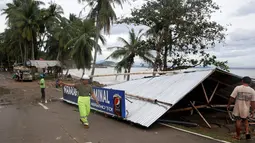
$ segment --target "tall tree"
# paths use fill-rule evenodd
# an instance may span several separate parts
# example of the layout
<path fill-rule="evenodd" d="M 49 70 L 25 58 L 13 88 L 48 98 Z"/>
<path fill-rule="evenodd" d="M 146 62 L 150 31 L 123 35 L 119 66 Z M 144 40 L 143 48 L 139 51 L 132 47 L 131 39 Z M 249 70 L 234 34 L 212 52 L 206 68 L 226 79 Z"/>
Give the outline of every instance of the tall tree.
<path fill-rule="evenodd" d="M 219 6 L 211 0 L 193 1 L 195 0 L 161 0 L 159 1 L 148 1 L 143 5 L 141 9 L 134 9 L 132 12 L 132 17 L 128 17 L 120 21 L 120 23 L 133 23 L 139 25 L 143 25 L 147 26 L 151 29 L 148 31 L 149 35 L 147 43 L 152 49 L 156 50 L 157 53 L 154 65 L 154 71 L 159 70 L 168 70 L 168 63 L 172 64 L 169 69 L 193 67 L 200 65 L 206 66 L 211 65 L 215 65 L 223 69 L 227 69 L 226 62 L 217 61 L 215 56 L 210 55 L 204 50 L 215 47 L 215 43 L 219 42 L 220 43 L 224 40 L 225 36 L 224 32 L 225 28 L 219 24 L 209 18 L 215 11 L 219 10 Z M 191 58 L 191 55 L 195 55 L 197 58 Z M 170 56 L 170 60 L 166 59 Z"/>
<path fill-rule="evenodd" d="M 98 48 L 97 46 L 99 45 L 98 42 L 101 29 L 104 29 L 104 32 L 108 34 L 110 33 L 110 28 L 113 23 L 116 19 L 116 15 L 114 9 L 114 4 L 117 4 L 121 6 L 122 8 L 122 4 L 127 0 L 77 0 L 80 2 L 87 2 L 91 8 L 90 13 L 89 11 L 88 17 L 91 18 L 95 19 L 96 23 L 96 34 L 95 39 L 94 52 L 93 65 L 91 73 L 92 77 L 94 75 L 96 62 L 97 58 Z M 93 79 L 91 76 L 91 80 Z"/>
<path fill-rule="evenodd" d="M 125 72 L 130 73 L 132 65 L 134 64 L 134 58 L 137 56 L 143 60 L 148 63 L 152 63 L 153 61 L 153 56 L 150 52 L 148 48 L 146 48 L 143 44 L 142 38 L 143 34 L 142 35 L 142 30 L 139 31 L 137 35 L 134 30 L 135 29 L 131 29 L 129 32 L 129 41 L 127 41 L 123 38 L 119 37 L 119 41 L 123 43 L 125 45 L 122 47 L 110 47 L 109 49 L 116 49 L 107 59 L 109 58 L 118 59 L 122 58 L 120 62 L 118 62 L 116 67 L 114 68 L 119 72 L 121 72 L 122 68 L 124 68 L 124 70 L 128 70 Z M 130 80 L 130 75 L 128 75 L 126 80 Z"/>
<path fill-rule="evenodd" d="M 7 4 L 8 8 L 4 10 L 4 14 L 8 14 L 7 15 L 9 26 L 16 28 L 21 32 L 22 38 L 23 38 L 29 42 L 30 42 L 31 48 L 31 59 L 34 60 L 35 58 L 35 51 L 37 38 L 39 30 L 39 23 L 41 19 L 41 11 L 40 6 L 44 4 L 43 2 L 34 0 L 14 0 L 13 3 L 14 4 Z"/>
<path fill-rule="evenodd" d="M 84 70 L 85 68 L 89 69 L 91 68 L 92 54 L 93 47 L 96 43 L 95 39 L 94 38 L 96 34 L 96 28 L 94 24 L 94 20 L 83 20 L 77 19 L 73 21 L 72 28 L 74 34 L 72 39 L 67 43 L 65 47 L 67 48 L 71 48 L 72 50 L 71 55 L 78 69 L 82 69 Z M 99 38 L 103 44 L 105 44 L 105 40 L 103 36 L 99 34 Z M 97 45 L 98 49 L 101 49 L 99 45 Z M 101 52 L 101 50 L 98 51 Z"/>

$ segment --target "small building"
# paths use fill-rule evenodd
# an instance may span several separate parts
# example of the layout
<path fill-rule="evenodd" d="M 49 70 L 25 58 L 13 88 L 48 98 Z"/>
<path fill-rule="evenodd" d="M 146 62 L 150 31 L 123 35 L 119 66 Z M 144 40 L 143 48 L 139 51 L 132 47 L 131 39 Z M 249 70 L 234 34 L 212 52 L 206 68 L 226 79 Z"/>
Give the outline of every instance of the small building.
<path fill-rule="evenodd" d="M 30 68 L 31 68 L 32 73 L 35 75 L 37 74 L 35 73 L 46 73 L 52 75 L 54 74 L 56 78 L 59 72 L 60 74 L 62 71 L 62 66 L 60 61 L 54 60 L 29 60 L 27 61 L 26 62 L 26 66 Z"/>

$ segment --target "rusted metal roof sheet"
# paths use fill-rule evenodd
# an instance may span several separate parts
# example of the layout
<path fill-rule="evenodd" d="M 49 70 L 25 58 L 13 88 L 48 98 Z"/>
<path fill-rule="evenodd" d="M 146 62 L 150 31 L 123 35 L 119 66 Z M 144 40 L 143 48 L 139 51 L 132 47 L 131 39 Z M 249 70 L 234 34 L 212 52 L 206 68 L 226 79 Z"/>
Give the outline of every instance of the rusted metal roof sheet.
<path fill-rule="evenodd" d="M 60 61 L 56 61 L 52 60 L 48 61 L 50 60 L 30 60 L 29 63 L 30 61 L 29 65 L 30 64 L 29 66 L 33 66 L 37 68 L 44 68 L 57 66 L 60 67 L 61 65 Z"/>
<path fill-rule="evenodd" d="M 169 76 L 169 75 L 151 78 L 147 78 L 136 80 L 130 81 L 115 85 L 108 86 L 107 88 L 117 89 L 120 90 L 124 90 L 126 93 L 136 95 L 147 98 L 155 99 L 169 103 L 173 105 L 180 101 L 181 99 L 196 87 L 215 71 L 215 69 L 210 70 L 193 72 L 187 73 L 182 73 Z M 139 124 L 143 126 L 148 127 L 151 125 L 171 108 L 169 105 L 160 104 L 156 104 L 136 99 L 130 97 L 126 95 L 126 105 L 127 115 L 126 120 Z"/>

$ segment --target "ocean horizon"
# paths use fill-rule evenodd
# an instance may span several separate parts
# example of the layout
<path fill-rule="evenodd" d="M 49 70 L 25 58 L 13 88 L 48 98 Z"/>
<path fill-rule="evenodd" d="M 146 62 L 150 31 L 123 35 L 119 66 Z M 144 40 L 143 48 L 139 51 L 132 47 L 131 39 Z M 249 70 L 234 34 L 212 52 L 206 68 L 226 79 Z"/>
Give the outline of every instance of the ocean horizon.
<path fill-rule="evenodd" d="M 126 81 L 123 75 L 120 75 L 116 76 L 110 76 L 98 77 L 94 77 L 94 80 L 104 84 L 115 84 L 120 83 Z M 230 68 L 230 73 L 240 76 L 250 76 L 251 78 L 255 78 L 255 68 Z M 95 75 L 116 74 L 118 72 L 113 68 L 115 67 L 108 67 L 106 68 L 96 68 L 95 71 Z M 152 72 L 153 70 L 152 68 L 140 67 L 132 67 L 131 70 L 131 72 Z M 81 77 L 83 72 L 82 70 L 74 69 L 70 69 L 69 72 L 72 76 L 79 77 Z M 146 76 L 150 76 L 153 74 L 145 74 L 141 75 L 131 75 L 130 78 L 132 80 L 142 78 Z M 207 68 L 192 68 L 188 70 L 196 70 L 213 69 L 211 68 L 205 67 Z M 85 70 L 85 74 L 89 75 L 91 74 L 91 70 Z M 176 70 L 179 71 L 185 71 L 183 70 Z M 66 72 L 65 70 L 64 72 Z"/>

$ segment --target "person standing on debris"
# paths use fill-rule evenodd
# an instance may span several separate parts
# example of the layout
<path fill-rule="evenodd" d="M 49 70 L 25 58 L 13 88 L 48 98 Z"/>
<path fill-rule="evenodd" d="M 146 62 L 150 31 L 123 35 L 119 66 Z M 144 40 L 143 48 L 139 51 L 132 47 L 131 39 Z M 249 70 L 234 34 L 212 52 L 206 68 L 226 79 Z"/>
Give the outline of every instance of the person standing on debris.
<path fill-rule="evenodd" d="M 228 112 L 231 104 L 235 101 L 234 110 L 233 109 L 233 114 L 236 120 L 236 136 L 234 136 L 234 138 L 239 140 L 240 139 L 241 125 L 242 121 L 245 123 L 246 139 L 251 139 L 251 137 L 249 133 L 249 124 L 248 119 L 250 118 L 254 118 L 255 102 L 255 91 L 249 86 L 251 83 L 251 78 L 246 76 L 247 77 L 243 77 L 242 81 L 242 85 L 236 87 L 232 93 L 230 98 L 229 101 L 227 108 Z M 250 115 L 250 108 L 252 109 Z"/>
<path fill-rule="evenodd" d="M 95 100 L 98 105 L 99 105 L 99 103 L 92 89 L 92 87 L 89 83 L 89 76 L 85 75 L 84 75 L 79 83 L 75 84 L 71 84 L 63 83 L 61 80 L 59 83 L 64 86 L 70 86 L 76 88 L 78 91 L 79 96 L 78 97 L 78 104 L 80 115 L 80 120 L 85 127 L 85 128 L 89 128 L 89 123 L 87 118 L 88 118 L 90 111 L 90 95 Z"/>
<path fill-rule="evenodd" d="M 40 78 L 41 78 L 39 83 L 41 91 L 41 102 L 47 103 L 47 101 L 45 95 L 45 86 L 46 88 L 44 76 L 43 74 L 40 74 Z"/>

